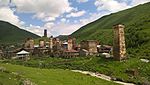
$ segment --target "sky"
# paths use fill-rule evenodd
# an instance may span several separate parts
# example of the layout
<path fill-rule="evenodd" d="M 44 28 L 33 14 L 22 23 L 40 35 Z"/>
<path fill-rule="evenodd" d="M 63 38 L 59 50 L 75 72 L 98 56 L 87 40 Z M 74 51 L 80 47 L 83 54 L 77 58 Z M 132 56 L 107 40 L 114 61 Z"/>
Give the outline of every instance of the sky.
<path fill-rule="evenodd" d="M 0 20 L 10 22 L 10 23 L 15 25 L 22 29 L 29 31 L 36 34 L 40 36 L 43 36 L 43 32 L 46 28 L 48 32 L 48 36 L 54 35 L 52 36 L 64 35 L 68 35 L 79 29 L 81 27 L 89 23 L 98 19 L 103 16 L 107 15 L 111 13 L 117 12 L 123 10 L 136 6 L 140 4 L 144 4 L 145 3 L 150 2 L 150 0 L 0 0 Z"/>

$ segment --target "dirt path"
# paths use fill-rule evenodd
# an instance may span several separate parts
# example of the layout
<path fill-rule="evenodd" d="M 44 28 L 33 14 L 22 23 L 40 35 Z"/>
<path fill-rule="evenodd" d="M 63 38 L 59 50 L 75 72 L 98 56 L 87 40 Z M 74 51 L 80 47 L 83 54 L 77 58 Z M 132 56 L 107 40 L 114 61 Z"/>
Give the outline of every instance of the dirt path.
<path fill-rule="evenodd" d="M 95 77 L 109 81 L 111 81 L 119 84 L 126 85 L 136 85 L 132 83 L 127 83 L 119 81 L 112 81 L 110 76 L 107 76 L 103 74 L 91 72 L 87 71 L 76 70 L 72 70 L 70 71 L 77 72 L 84 74 L 89 74 L 91 76 Z"/>

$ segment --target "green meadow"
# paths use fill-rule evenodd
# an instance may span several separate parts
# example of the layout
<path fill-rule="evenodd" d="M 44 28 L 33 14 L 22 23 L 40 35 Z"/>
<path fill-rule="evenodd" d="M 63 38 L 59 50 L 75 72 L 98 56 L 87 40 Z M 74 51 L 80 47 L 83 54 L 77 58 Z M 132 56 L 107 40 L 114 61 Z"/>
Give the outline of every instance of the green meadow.
<path fill-rule="evenodd" d="M 6 60 L 1 63 L 8 63 L 25 66 L 28 67 L 38 68 L 45 69 L 62 69 L 67 70 L 65 69 L 74 70 L 81 70 L 85 71 L 98 72 L 107 75 L 111 77 L 117 78 L 119 80 L 126 82 L 130 82 L 138 84 L 141 84 L 150 81 L 150 63 L 146 63 L 141 61 L 140 58 L 131 58 L 134 57 L 130 55 L 126 61 L 121 61 L 123 62 L 112 60 L 114 59 L 106 59 L 101 56 L 97 57 L 92 56 L 86 57 L 71 58 L 67 59 L 63 58 L 55 58 L 43 56 L 43 57 L 32 56 L 31 60 L 27 61 L 13 60 Z M 132 73 L 128 73 L 127 70 L 133 70 L 133 69 L 137 71 L 138 72 L 137 75 L 133 75 Z"/>
<path fill-rule="evenodd" d="M 34 68 L 21 66 L 17 65 L 7 64 L 1 64 L 0 62 L 0 67 L 3 68 L 5 68 L 5 71 L 2 72 L 1 70 L 0 75 L 0 85 L 22 85 L 21 82 L 25 79 L 27 79 L 34 83 L 38 85 L 117 85 L 116 83 L 110 82 L 104 80 L 89 76 L 90 75 L 85 75 L 80 73 L 76 73 L 69 70 L 55 69 L 46 69 Z M 18 75 L 11 74 L 14 73 Z"/>

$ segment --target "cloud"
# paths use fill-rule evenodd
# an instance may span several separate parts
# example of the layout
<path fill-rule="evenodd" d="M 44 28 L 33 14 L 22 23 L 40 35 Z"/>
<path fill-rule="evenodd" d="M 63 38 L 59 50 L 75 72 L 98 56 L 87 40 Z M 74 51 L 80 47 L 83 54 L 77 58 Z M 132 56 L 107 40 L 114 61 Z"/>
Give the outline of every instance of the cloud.
<path fill-rule="evenodd" d="M 45 24 L 44 27 L 46 29 L 51 29 L 54 25 L 54 23 L 50 22 L 49 22 Z"/>
<path fill-rule="evenodd" d="M 96 8 L 97 6 L 97 10 L 101 11 L 102 10 L 106 10 L 111 12 L 115 12 L 129 8 L 131 6 L 126 5 L 128 4 L 124 2 L 119 2 L 115 0 L 96 0 L 95 3 Z"/>
<path fill-rule="evenodd" d="M 30 24 L 30 26 L 26 27 L 24 27 L 24 30 L 26 30 L 32 33 L 34 33 L 40 36 L 43 36 L 43 30 L 45 29 L 41 28 L 43 27 L 37 26 Z"/>
<path fill-rule="evenodd" d="M 91 22 L 96 20 L 104 15 L 109 14 L 107 12 L 103 12 L 101 13 L 90 13 L 90 14 L 89 18 L 84 18 L 77 21 L 78 20 L 73 21 L 76 22 L 74 24 L 66 23 L 60 23 L 56 24 L 49 30 L 51 33 L 52 34 L 55 36 L 62 35 L 68 35 L 74 32 L 80 28 L 81 27 Z M 64 17 L 63 19 L 65 19 Z"/>
<path fill-rule="evenodd" d="M 7 6 L 9 2 L 9 0 L 0 0 L 0 7 Z"/>
<path fill-rule="evenodd" d="M 32 17 L 34 20 L 35 18 L 40 20 L 44 22 L 45 24 L 42 26 L 36 26 L 31 24 L 30 26 L 26 27 L 22 26 L 26 23 L 22 21 L 20 21 L 18 16 L 14 14 L 14 13 L 8 6 L 8 4 L 9 0 L 0 0 L 0 20 L 7 21 L 24 29 L 37 34 L 41 36 L 43 36 L 43 30 L 46 29 L 48 30 L 48 34 L 49 36 L 52 35 L 57 36 L 61 34 L 66 35 L 70 34 L 78 29 L 83 26 L 91 22 L 96 20 L 104 15 L 108 14 L 129 8 L 135 6 L 139 4 L 144 4 L 142 3 L 150 2 L 150 0 L 132 0 L 129 4 L 129 0 L 95 0 L 95 2 L 94 4 L 97 8 L 97 12 L 95 13 L 88 13 L 89 15 L 89 17 L 80 18 L 76 20 L 70 20 L 74 22 L 74 24 L 70 23 L 70 21 L 69 20 L 72 17 L 79 17 L 85 15 L 86 11 L 79 9 L 83 11 L 80 11 L 76 8 L 70 6 L 70 4 L 69 0 L 58 0 L 60 1 L 54 0 L 43 0 L 45 1 L 39 0 L 12 0 L 15 5 L 16 5 L 17 9 L 17 11 L 15 12 L 22 14 L 20 13 L 33 14 Z M 90 0 L 77 0 L 77 2 L 82 3 L 89 1 Z M 57 21 L 57 17 L 59 17 L 60 21 Z M 65 18 L 64 19 L 65 15 L 67 17 Z M 69 18 L 68 20 L 66 18 Z"/>
<path fill-rule="evenodd" d="M 82 16 L 87 12 L 85 11 L 76 11 L 78 12 L 73 12 L 65 16 L 68 18 L 73 17 L 78 17 Z"/>
<path fill-rule="evenodd" d="M 77 0 L 78 3 L 88 2 L 88 0 Z"/>
<path fill-rule="evenodd" d="M 80 22 L 82 25 L 83 26 L 98 19 L 103 16 L 106 15 L 111 14 L 107 12 L 102 12 L 100 13 L 90 13 L 90 14 L 89 18 L 86 18 L 80 19 Z"/>
<path fill-rule="evenodd" d="M 96 0 L 95 2 L 95 6 L 98 8 L 96 9 L 100 11 L 105 10 L 112 12 L 110 13 L 114 12 L 118 12 L 118 11 L 130 8 L 134 6 L 136 6 L 140 4 L 144 4 L 145 3 L 150 2 L 150 0 Z"/>
<path fill-rule="evenodd" d="M 28 31 L 36 34 L 40 36 L 43 36 L 44 29 L 47 29 L 48 30 L 47 33 L 49 36 L 52 35 L 51 31 L 53 26 L 56 25 L 52 22 L 48 22 L 43 25 L 45 26 L 36 26 L 31 24 L 28 26 L 23 28 Z"/>
<path fill-rule="evenodd" d="M 12 10 L 8 7 L 9 1 L 10 0 L 0 0 L 0 20 L 9 22 L 15 25 L 19 26 L 20 25 L 20 21 L 18 16 L 15 15 Z M 21 22 L 21 24 L 22 24 L 22 23 Z"/>
<path fill-rule="evenodd" d="M 64 35 L 68 35 L 79 29 L 81 27 L 99 18 L 104 15 L 109 14 L 106 12 L 102 12 L 104 13 L 90 13 L 90 14 L 89 18 L 84 18 L 79 20 L 75 20 L 75 23 L 74 24 L 70 23 L 69 22 L 66 18 L 62 18 L 60 21 L 62 22 L 56 23 L 49 22 L 47 23 L 43 26 L 42 27 L 38 26 L 30 25 L 27 30 L 31 32 L 35 33 L 41 36 L 43 36 L 43 32 L 45 28 L 46 30 L 47 28 L 48 36 L 54 35 L 52 36 Z"/>
<path fill-rule="evenodd" d="M 150 0 L 132 0 L 131 5 L 134 6 L 141 4 L 143 4 L 149 2 L 150 2 Z"/>
<path fill-rule="evenodd" d="M 68 24 L 64 23 L 60 23 L 56 25 L 50 30 L 49 30 L 54 36 L 63 35 L 68 35 L 72 33 L 81 27 L 81 24 L 70 24 L 66 23 Z"/>
<path fill-rule="evenodd" d="M 41 19 L 43 21 L 47 21 L 45 22 L 56 20 L 54 19 L 60 16 L 60 15 L 66 12 L 70 12 L 72 10 L 72 6 L 71 8 L 68 0 L 58 0 L 60 1 L 54 0 L 43 0 L 45 1 L 41 0 L 13 0 L 13 1 L 17 7 L 17 12 L 24 13 L 35 13 L 34 18 Z"/>
<path fill-rule="evenodd" d="M 64 35 L 68 35 L 72 33 L 78 29 L 83 25 L 79 24 L 72 24 L 74 25 L 67 23 L 68 24 L 64 23 L 55 24 L 51 23 L 46 23 L 43 27 L 39 26 L 30 25 L 30 26 L 25 28 L 25 30 L 29 31 L 30 32 L 34 33 L 40 36 L 43 36 L 44 30 L 45 29 L 47 29 L 48 35 L 49 36 L 54 35 L 52 36 Z"/>
<path fill-rule="evenodd" d="M 60 21 L 64 23 L 64 22 L 68 21 L 64 18 L 63 17 Z"/>
<path fill-rule="evenodd" d="M 13 11 L 8 7 L 1 7 L 0 10 L 0 20 L 9 22 L 15 25 L 20 27 L 20 26 L 24 24 L 24 22 L 19 20 L 19 17 L 15 15 Z"/>

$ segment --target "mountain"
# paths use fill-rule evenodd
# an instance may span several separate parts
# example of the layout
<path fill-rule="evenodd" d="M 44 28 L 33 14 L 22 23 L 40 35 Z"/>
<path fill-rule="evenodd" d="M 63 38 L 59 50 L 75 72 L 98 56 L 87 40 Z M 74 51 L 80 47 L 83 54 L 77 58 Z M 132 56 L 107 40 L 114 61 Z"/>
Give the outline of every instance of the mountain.
<path fill-rule="evenodd" d="M 149 10 L 150 6 L 150 2 L 148 3 L 143 4 L 132 8 L 108 15 L 104 16 L 101 18 L 80 28 L 80 29 L 76 31 L 72 34 L 70 35 L 77 38 L 78 42 L 82 40 L 93 39 L 99 40 L 101 43 L 102 44 L 108 44 L 112 45 L 113 33 L 113 28 L 112 30 L 113 25 L 120 23 L 125 25 L 126 26 L 125 30 L 126 44 L 129 52 L 127 53 L 142 53 L 141 57 L 142 56 L 149 56 L 150 54 L 150 12 Z"/>
<path fill-rule="evenodd" d="M 79 41 L 85 39 L 96 39 L 101 41 L 107 44 L 111 42 L 113 40 L 109 40 L 112 38 L 112 29 L 113 25 L 120 23 L 125 24 L 126 28 L 127 29 L 132 27 L 134 29 L 138 27 L 138 28 L 142 28 L 145 29 L 149 27 L 150 23 L 149 24 L 150 16 L 150 11 L 148 11 L 150 7 L 150 3 L 145 3 L 147 4 L 140 5 L 133 8 L 122 11 L 115 13 L 113 13 L 109 15 L 107 15 L 97 20 L 82 27 L 78 30 L 73 33 L 72 36 L 76 37 Z"/>
<path fill-rule="evenodd" d="M 15 43 L 24 41 L 25 39 L 30 37 L 31 38 L 39 38 L 39 36 L 35 34 L 29 32 L 19 28 L 18 27 L 13 25 L 9 23 L 8 22 L 0 21 L 0 43 Z"/>
<path fill-rule="evenodd" d="M 61 41 L 66 40 L 67 40 L 69 35 L 60 35 L 55 38 L 59 38 Z"/>

